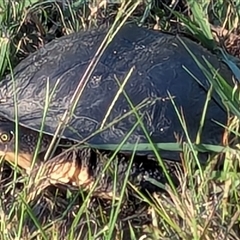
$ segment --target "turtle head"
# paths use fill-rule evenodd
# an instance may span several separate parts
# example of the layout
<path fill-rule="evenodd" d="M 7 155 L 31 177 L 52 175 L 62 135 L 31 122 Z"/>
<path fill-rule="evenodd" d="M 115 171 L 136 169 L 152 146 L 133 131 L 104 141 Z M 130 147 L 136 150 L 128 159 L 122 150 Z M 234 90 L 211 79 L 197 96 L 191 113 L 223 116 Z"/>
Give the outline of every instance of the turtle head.
<path fill-rule="evenodd" d="M 17 160 L 17 165 L 26 170 L 29 170 L 35 153 L 38 140 L 39 136 L 38 132 L 28 129 L 19 125 L 16 127 L 14 122 L 5 119 L 0 118 L 0 156 L 6 160 L 14 164 Z M 40 153 L 46 150 L 49 144 L 48 138 L 44 136 L 42 140 L 41 146 L 38 152 Z M 17 157 L 15 156 L 17 152 Z"/>

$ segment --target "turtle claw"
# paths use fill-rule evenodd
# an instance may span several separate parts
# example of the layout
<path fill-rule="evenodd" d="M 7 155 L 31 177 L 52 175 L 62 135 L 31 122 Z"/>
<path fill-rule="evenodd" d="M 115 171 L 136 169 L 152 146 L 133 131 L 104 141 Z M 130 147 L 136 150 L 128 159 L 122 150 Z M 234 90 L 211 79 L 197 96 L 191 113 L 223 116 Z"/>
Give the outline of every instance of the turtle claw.
<path fill-rule="evenodd" d="M 51 185 L 48 181 L 44 180 L 37 184 L 32 184 L 27 190 L 27 203 L 28 203 L 35 200 L 42 192 L 45 189 L 49 186 Z"/>

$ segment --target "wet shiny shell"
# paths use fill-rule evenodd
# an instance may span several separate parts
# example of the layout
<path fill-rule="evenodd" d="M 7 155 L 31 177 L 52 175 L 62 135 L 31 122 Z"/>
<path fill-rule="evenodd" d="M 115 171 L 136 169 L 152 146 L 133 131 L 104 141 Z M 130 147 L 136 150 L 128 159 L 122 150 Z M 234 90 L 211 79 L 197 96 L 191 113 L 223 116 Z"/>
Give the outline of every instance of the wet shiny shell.
<path fill-rule="evenodd" d="M 128 101 L 122 93 L 114 100 L 119 90 L 119 86 L 116 79 L 122 84 L 131 67 L 135 67 L 125 86 L 125 91 L 134 106 L 143 105 L 138 111 L 153 142 L 157 143 L 168 142 L 176 142 L 177 135 L 186 139 L 181 125 L 171 102 L 168 97 L 168 92 L 174 97 L 174 101 L 179 110 L 182 108 L 189 132 L 190 137 L 194 142 L 198 130 L 209 84 L 207 79 L 178 37 L 156 31 L 138 27 L 134 25 L 126 25 L 121 29 L 102 55 L 85 88 L 76 108 L 73 116 L 64 133 L 64 137 L 78 141 L 82 140 L 92 134 L 101 127 L 104 118 L 106 126 L 114 121 L 111 127 L 91 137 L 87 142 L 93 144 L 119 144 L 134 126 L 136 122 L 135 114 L 127 114 L 131 109 Z M 14 69 L 15 84 L 18 107 L 18 115 L 20 124 L 36 130 L 41 127 L 46 100 L 52 94 L 44 128 L 45 133 L 52 134 L 54 133 L 64 113 L 69 107 L 69 103 L 79 82 L 90 62 L 105 36 L 107 29 L 101 28 L 72 34 L 53 41 L 29 56 Z M 205 143 L 217 144 L 221 141 L 223 129 L 211 120 L 225 124 L 227 115 L 219 103 L 219 98 L 215 98 L 210 101 L 201 140 Z M 221 64 L 213 54 L 189 39 L 180 38 L 204 66 L 203 55 L 219 71 L 226 80 L 231 81 L 231 72 L 225 65 Z M 1 83 L 1 99 L 6 98 L 6 103 L 1 103 L 0 114 L 10 119 L 14 119 L 14 101 L 12 78 L 8 75 Z M 137 126 L 125 143 L 148 143 L 142 128 Z M 202 86 L 188 73 L 186 68 L 201 82 Z M 111 111 L 107 119 L 105 117 L 111 107 Z M 46 90 L 49 83 L 50 93 Z M 166 152 L 166 156 L 171 158 L 170 154 Z"/>

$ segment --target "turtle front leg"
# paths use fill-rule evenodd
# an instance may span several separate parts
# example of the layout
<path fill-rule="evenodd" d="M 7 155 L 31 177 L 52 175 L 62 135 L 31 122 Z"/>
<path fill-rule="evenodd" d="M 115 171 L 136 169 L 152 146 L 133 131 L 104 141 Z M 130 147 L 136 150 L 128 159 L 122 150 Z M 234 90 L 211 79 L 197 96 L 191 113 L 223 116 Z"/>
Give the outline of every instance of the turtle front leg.
<path fill-rule="evenodd" d="M 69 150 L 61 154 L 46 162 L 42 162 L 40 166 L 37 167 L 31 175 L 31 177 L 34 181 L 30 190 L 29 200 L 31 200 L 43 190 L 50 185 L 64 184 L 75 189 L 81 189 L 85 191 L 91 191 L 93 196 L 95 196 L 106 199 L 119 198 L 126 178 L 134 187 L 143 192 L 150 192 L 163 191 L 148 179 L 152 179 L 164 185 L 167 181 L 166 177 L 163 171 L 160 167 L 157 161 L 148 159 L 142 156 L 135 156 L 130 167 L 130 159 L 123 154 L 119 154 L 112 160 L 109 152 L 104 154 L 89 148 L 82 149 L 77 149 Z M 176 168 L 176 164 L 174 163 L 167 169 L 170 174 Z"/>

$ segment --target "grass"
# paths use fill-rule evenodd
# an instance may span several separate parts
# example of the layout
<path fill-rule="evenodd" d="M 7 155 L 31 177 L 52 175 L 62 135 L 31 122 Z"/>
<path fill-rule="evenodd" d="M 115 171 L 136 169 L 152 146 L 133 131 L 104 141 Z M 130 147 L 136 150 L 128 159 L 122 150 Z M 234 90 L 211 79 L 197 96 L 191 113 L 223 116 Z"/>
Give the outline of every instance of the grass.
<path fill-rule="evenodd" d="M 153 194 L 151 201 L 139 193 L 139 197 L 148 205 L 147 211 L 144 204 L 136 205 L 134 201 L 122 206 L 116 201 L 106 201 L 91 196 L 91 192 L 83 196 L 78 192 L 53 188 L 46 191 L 37 199 L 29 204 L 26 203 L 27 197 L 23 186 L 30 184 L 27 175 L 23 179 L 17 168 L 13 173 L 6 164 L 2 164 L 2 170 L 0 222 L 0 239 L 130 239 L 142 239 L 146 236 L 151 239 L 240 239 L 239 226 L 239 217 L 240 209 L 238 192 L 239 186 L 239 174 L 236 170 L 239 162 L 239 156 L 237 151 L 227 147 L 223 150 L 221 146 L 194 144 L 189 140 L 184 145 L 163 143 L 155 144 L 151 143 L 149 136 L 149 144 L 130 146 L 121 144 L 116 148 L 128 147 L 133 150 L 154 147 L 159 164 L 164 168 L 166 163 L 162 161 L 156 150 L 160 148 L 175 150 L 183 147 L 185 162 L 181 167 L 176 166 L 176 174 L 181 184 L 178 189 L 173 188 L 170 180 L 169 186 L 156 183 L 167 192 L 163 194 Z M 137 20 L 145 25 L 173 32 L 179 29 L 192 36 L 203 45 L 223 58 L 237 76 L 239 71 L 233 59 L 219 50 L 213 30 L 220 29 L 227 29 L 229 33 L 225 40 L 228 44 L 230 53 L 235 52 L 235 45 L 228 42 L 232 35 L 237 36 L 239 23 L 240 5 L 234 6 L 231 1 L 221 1 L 205 0 L 200 2 L 187 0 L 191 13 L 173 11 L 166 6 L 162 9 L 152 3 L 148 5 L 142 5 L 137 2 L 124 2 L 117 8 L 111 5 L 104 6 L 100 1 L 90 1 L 86 5 L 80 0 L 72 3 L 65 1 L 64 8 L 52 1 L 9 1 L 9 4 L 0 1 L 1 36 L 0 41 L 0 75 L 3 76 L 16 66 L 18 62 L 37 49 L 44 43 L 50 41 L 55 38 L 85 28 L 99 24 L 104 20 L 114 25 L 115 19 L 122 23 L 126 20 Z M 217 80 L 213 78 L 206 72 L 210 82 L 227 107 L 236 117 L 230 121 L 228 128 L 238 137 L 239 119 L 239 98 L 237 88 L 233 89 L 217 74 Z M 200 167 L 198 171 L 193 171 L 191 164 L 199 161 L 195 150 L 205 151 L 209 149 L 220 154 L 224 150 L 226 155 L 222 171 L 215 171 L 214 167 L 217 163 L 216 157 L 205 167 Z M 117 169 L 114 169 L 114 160 L 117 156 L 116 151 L 103 168 L 107 171 L 108 165 L 112 166 L 115 186 L 118 182 Z M 94 64 L 106 46 L 104 44 L 89 67 L 84 80 L 86 83 Z M 127 177 L 120 195 L 121 202 L 126 191 Z M 179 117 L 187 135 L 188 131 L 183 118 L 179 112 Z M 80 97 L 81 91 L 76 90 L 76 99 L 73 97 L 73 104 Z M 209 92 L 205 104 L 206 108 L 211 92 Z M 133 109 L 141 125 L 141 120 L 133 107 Z M 129 159 L 129 172 L 133 159 Z M 204 112 L 201 123 L 204 124 Z"/>

